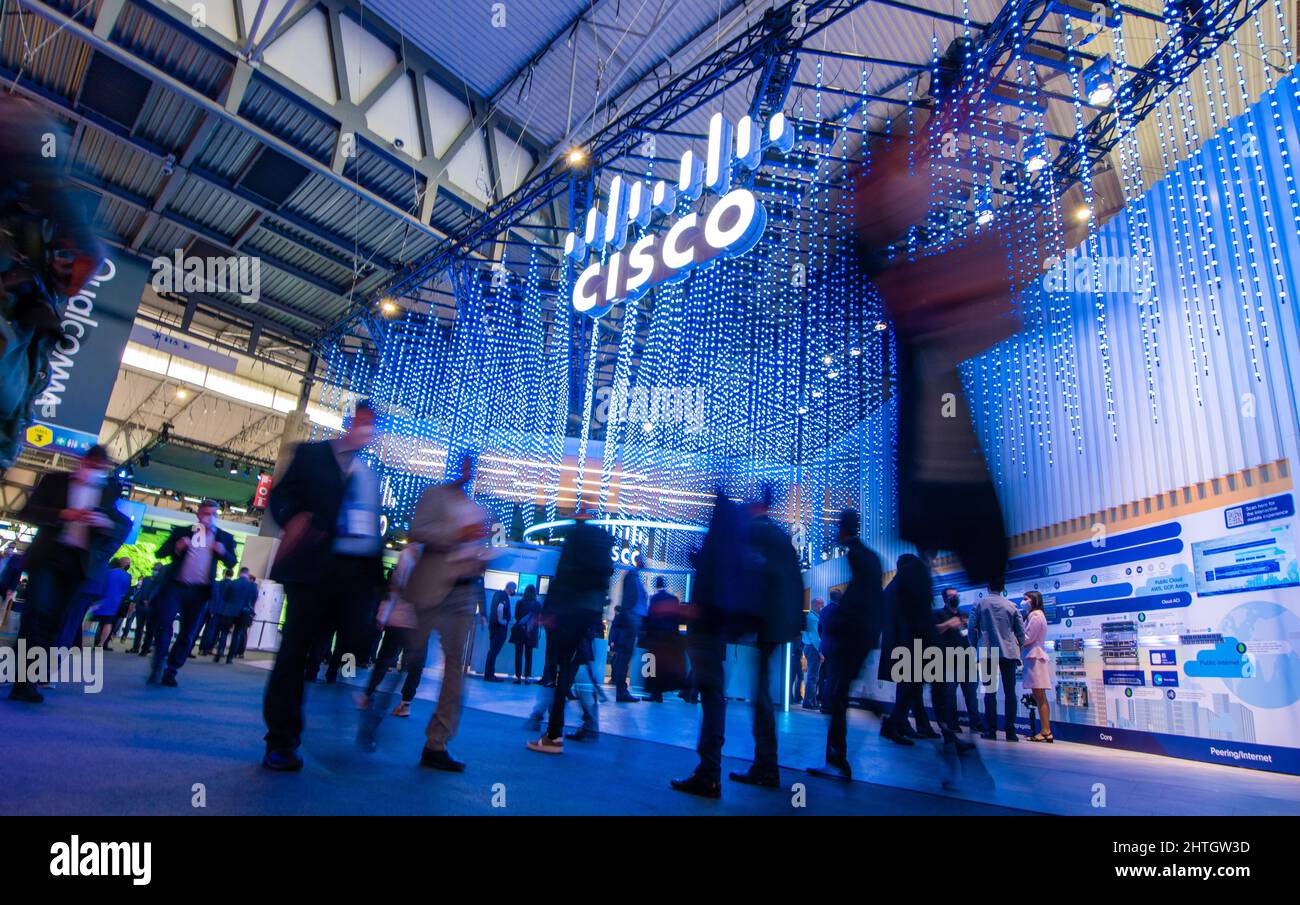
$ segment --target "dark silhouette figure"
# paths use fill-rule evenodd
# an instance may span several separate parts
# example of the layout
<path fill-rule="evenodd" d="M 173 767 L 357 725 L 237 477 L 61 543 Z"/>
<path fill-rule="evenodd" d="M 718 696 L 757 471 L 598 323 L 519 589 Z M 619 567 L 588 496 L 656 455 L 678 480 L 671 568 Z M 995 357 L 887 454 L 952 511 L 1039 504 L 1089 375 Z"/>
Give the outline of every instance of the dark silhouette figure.
<path fill-rule="evenodd" d="M 829 683 L 829 706 L 831 718 L 827 736 L 825 765 L 808 772 L 851 780 L 852 772 L 847 756 L 847 712 L 850 688 L 859 675 L 868 656 L 879 645 L 884 607 L 883 574 L 879 556 L 863 543 L 860 537 L 860 515 L 852 509 L 841 513 L 838 532 L 839 541 L 845 548 L 851 575 L 850 583 L 836 606 L 823 608 L 822 625 L 824 636 L 835 653 Z"/>

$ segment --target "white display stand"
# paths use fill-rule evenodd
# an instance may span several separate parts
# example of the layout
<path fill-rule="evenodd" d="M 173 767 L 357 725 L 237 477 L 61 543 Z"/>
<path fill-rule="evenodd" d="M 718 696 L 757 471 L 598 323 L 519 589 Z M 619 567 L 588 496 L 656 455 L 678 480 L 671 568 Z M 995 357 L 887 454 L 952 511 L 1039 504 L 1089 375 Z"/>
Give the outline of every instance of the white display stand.
<path fill-rule="evenodd" d="M 258 595 L 255 605 L 253 623 L 249 630 L 248 648 L 252 650 L 269 651 L 277 651 L 280 643 L 280 619 L 284 601 L 284 590 L 282 585 L 268 579 L 261 579 L 258 583 Z"/>

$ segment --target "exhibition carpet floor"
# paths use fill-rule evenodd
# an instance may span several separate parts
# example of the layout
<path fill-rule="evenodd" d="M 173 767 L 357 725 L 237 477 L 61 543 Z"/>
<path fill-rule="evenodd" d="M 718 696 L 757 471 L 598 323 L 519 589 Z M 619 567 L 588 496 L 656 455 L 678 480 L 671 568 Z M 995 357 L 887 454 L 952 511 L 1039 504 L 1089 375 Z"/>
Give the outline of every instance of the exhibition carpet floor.
<path fill-rule="evenodd" d="M 777 716 L 784 791 L 759 790 L 725 782 L 722 802 L 701 801 L 668 790 L 666 781 L 692 770 L 699 709 L 672 697 L 662 704 L 600 705 L 602 740 L 593 746 L 570 742 L 561 758 L 527 752 L 522 721 L 536 699 L 537 688 L 466 677 L 466 710 L 452 751 L 470 766 L 465 774 L 450 775 L 415 768 L 439 679 L 439 668 L 428 669 L 410 719 L 385 719 L 377 754 L 361 753 L 353 743 L 357 717 L 350 685 L 309 685 L 304 772 L 289 776 L 272 774 L 258 766 L 262 749 L 261 694 L 270 660 L 260 654 L 230 666 L 192 660 L 182 672 L 180 688 L 147 687 L 143 659 L 116 652 L 107 655 L 103 693 L 90 696 L 71 686 L 49 692 L 45 706 L 29 707 L 0 700 L 0 734 L 7 752 L 0 784 L 0 813 L 192 814 L 195 784 L 202 784 L 208 813 L 259 814 L 800 814 L 1022 814 L 1028 812 L 1101 815 L 1288 814 L 1300 813 L 1300 778 L 1061 742 L 1051 745 L 978 741 L 978 750 L 958 759 L 934 741 L 903 749 L 879 738 L 879 720 L 864 711 L 850 711 L 849 739 L 857 781 L 845 784 L 809 776 L 802 768 L 821 762 L 827 717 L 798 709 Z M 725 770 L 743 769 L 753 750 L 747 704 L 729 703 Z M 804 784 L 803 808 L 795 808 L 793 784 Z M 492 808 L 497 784 L 505 797 L 505 809 Z M 578 719 L 577 704 L 569 705 L 570 720 Z"/>
<path fill-rule="evenodd" d="M 77 686 L 54 689 L 40 707 L 0 700 L 0 733 L 6 753 L 0 772 L 0 813 L 12 815 L 297 814 L 306 815 L 387 814 L 626 814 L 1015 815 L 1025 811 L 865 783 L 844 784 L 787 771 L 783 791 L 755 789 L 728 783 L 721 802 L 698 799 L 668 790 L 668 778 L 687 775 L 695 764 L 694 752 L 675 745 L 609 734 L 593 745 L 571 743 L 562 757 L 539 755 L 524 749 L 528 735 L 514 715 L 467 708 L 452 751 L 470 765 L 463 775 L 445 774 L 416 767 L 431 704 L 417 701 L 412 718 L 385 720 L 377 754 L 363 753 L 353 743 L 357 719 L 351 686 L 312 685 L 309 689 L 303 772 L 277 775 L 261 768 L 261 693 L 267 673 L 252 662 L 227 666 L 192 660 L 180 674 L 180 688 L 146 686 L 144 659 L 117 652 L 107 654 L 104 686 L 99 694 L 86 694 Z M 503 689 L 471 679 L 471 697 Z M 804 807 L 796 807 L 790 785 L 804 783 Z M 743 762 L 728 757 L 723 769 L 743 769 Z M 436 691 L 436 675 L 426 680 L 424 694 Z M 194 807 L 200 794 L 205 808 Z"/>

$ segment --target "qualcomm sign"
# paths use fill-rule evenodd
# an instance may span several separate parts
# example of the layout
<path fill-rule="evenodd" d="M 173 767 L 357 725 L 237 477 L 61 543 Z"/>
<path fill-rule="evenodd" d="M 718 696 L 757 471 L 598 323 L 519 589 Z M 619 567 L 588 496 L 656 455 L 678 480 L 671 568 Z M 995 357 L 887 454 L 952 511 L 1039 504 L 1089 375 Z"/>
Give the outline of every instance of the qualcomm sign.
<path fill-rule="evenodd" d="M 732 165 L 734 161 L 750 172 L 761 166 L 764 149 L 772 147 L 785 154 L 793 148 L 794 134 L 782 113 L 775 114 L 768 123 L 766 142 L 759 126 L 747 115 L 735 130 L 720 112 L 710 119 L 707 153 L 703 161 L 691 149 L 683 153 L 676 187 L 663 180 L 650 184 L 616 175 L 611 182 L 606 211 L 595 207 L 588 212 L 583 235 L 571 231 L 565 240 L 565 254 L 581 266 L 591 252 L 597 259 L 583 269 L 574 284 L 572 303 L 575 310 L 596 318 L 606 313 L 617 301 L 638 299 L 655 286 L 685 280 L 690 271 L 715 259 L 738 256 L 750 250 L 762 236 L 767 220 L 766 211 L 753 193 L 743 188 L 732 188 Z M 671 215 L 681 198 L 693 204 L 706 191 L 721 197 L 705 215 L 693 210 L 675 221 L 665 233 L 649 233 L 627 247 L 631 223 L 647 229 L 654 211 Z"/>

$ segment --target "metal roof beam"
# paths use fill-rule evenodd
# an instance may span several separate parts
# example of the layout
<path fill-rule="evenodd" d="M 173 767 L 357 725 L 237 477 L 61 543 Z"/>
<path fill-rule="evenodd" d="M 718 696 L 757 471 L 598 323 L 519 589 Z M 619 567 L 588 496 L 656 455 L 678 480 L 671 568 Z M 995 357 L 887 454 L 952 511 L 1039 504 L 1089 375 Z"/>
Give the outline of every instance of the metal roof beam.
<path fill-rule="evenodd" d="M 435 239 L 446 240 L 449 236 L 432 225 L 420 221 L 412 214 L 367 187 L 332 170 L 291 142 L 226 109 L 223 103 L 212 99 L 185 82 L 113 42 L 99 37 L 88 27 L 43 0 L 28 0 L 26 7 L 30 12 L 54 24 L 106 56 L 145 76 L 164 89 L 179 95 L 203 109 L 234 125 L 313 172 L 326 177 L 375 206 Z M 174 7 L 163 11 L 166 18 L 175 20 L 184 13 Z M 158 11 L 160 0 L 140 0 Z M 381 138 L 376 142 L 381 148 L 384 143 Z"/>

